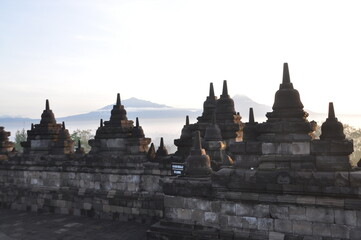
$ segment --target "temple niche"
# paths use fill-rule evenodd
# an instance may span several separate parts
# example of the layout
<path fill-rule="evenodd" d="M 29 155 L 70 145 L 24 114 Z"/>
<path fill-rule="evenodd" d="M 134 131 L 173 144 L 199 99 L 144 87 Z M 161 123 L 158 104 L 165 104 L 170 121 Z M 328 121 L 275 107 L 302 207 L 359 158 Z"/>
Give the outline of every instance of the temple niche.
<path fill-rule="evenodd" d="M 13 151 L 14 149 L 14 143 L 10 141 L 9 140 L 10 132 L 5 131 L 4 129 L 5 128 L 1 126 L 0 129 L 0 160 L 6 160 L 7 158 L 7 154 Z"/>
<path fill-rule="evenodd" d="M 65 127 L 65 123 L 60 124 L 56 123 L 54 114 L 50 108 L 48 99 L 46 102 L 45 110 L 42 112 L 40 124 L 32 124 L 31 129 L 27 131 L 27 141 L 21 143 L 21 145 L 24 149 L 24 154 L 36 154 L 47 155 L 45 154 L 53 155 L 70 154 L 74 152 L 74 143 L 71 139 L 68 131 Z"/>
<path fill-rule="evenodd" d="M 99 154 L 108 154 L 117 156 L 121 156 L 142 154 L 146 155 L 148 151 L 148 146 L 150 142 L 150 138 L 145 138 L 143 129 L 139 124 L 138 118 L 136 119 L 136 123 L 135 127 L 132 120 L 128 120 L 126 111 L 124 107 L 125 106 L 121 104 L 120 95 L 118 92 L 116 103 L 111 111 L 110 120 L 103 123 L 102 119 L 100 126 L 97 130 L 94 139 L 89 140 L 89 144 L 91 147 L 90 155 Z"/>

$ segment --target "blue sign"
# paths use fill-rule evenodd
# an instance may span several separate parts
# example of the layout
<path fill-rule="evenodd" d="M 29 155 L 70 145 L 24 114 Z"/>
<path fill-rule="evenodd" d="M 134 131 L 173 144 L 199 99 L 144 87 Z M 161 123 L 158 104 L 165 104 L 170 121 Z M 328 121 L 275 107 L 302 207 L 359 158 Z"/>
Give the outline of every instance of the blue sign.
<path fill-rule="evenodd" d="M 172 163 L 171 165 L 171 169 L 172 175 L 183 175 L 184 173 L 185 165 L 182 163 Z"/>

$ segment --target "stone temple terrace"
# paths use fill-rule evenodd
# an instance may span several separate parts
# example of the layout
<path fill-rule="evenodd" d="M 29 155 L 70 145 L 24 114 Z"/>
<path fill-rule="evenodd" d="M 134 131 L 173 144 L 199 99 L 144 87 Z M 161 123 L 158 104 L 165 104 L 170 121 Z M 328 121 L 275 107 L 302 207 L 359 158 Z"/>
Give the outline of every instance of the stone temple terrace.
<path fill-rule="evenodd" d="M 0 207 L 35 212 L 46 212 L 106 219 L 117 221 L 134 221 L 151 224 L 147 232 L 147 239 L 152 240 L 228 239 L 321 240 L 361 239 L 361 167 L 351 165 L 349 156 L 353 151 L 353 141 L 345 137 L 342 123 L 338 120 L 333 103 L 329 103 L 328 115 L 321 127 L 320 138 L 315 138 L 316 123 L 309 121 L 298 92 L 291 81 L 287 62 L 283 67 L 283 78 L 275 97 L 272 110 L 266 114 L 266 122 L 258 123 L 251 107 L 248 122 L 241 122 L 241 116 L 235 110 L 233 99 L 229 96 L 227 82 L 223 83 L 222 94 L 217 98 L 211 82 L 209 92 L 203 104 L 203 113 L 191 124 L 187 115 L 179 138 L 174 140 L 177 150 L 174 154 L 169 154 L 162 140 L 157 150 L 140 123 L 141 119 L 130 120 L 118 94 L 109 120 L 101 120 L 94 139 L 88 140 L 92 150 L 86 154 L 80 144 L 72 141 L 64 122 L 58 124 L 48 99 L 39 124 L 35 122 L 27 132 L 27 140 L 21 143 L 24 149 L 23 153 L 16 152 L 7 132 L 4 127 L 0 127 Z"/>

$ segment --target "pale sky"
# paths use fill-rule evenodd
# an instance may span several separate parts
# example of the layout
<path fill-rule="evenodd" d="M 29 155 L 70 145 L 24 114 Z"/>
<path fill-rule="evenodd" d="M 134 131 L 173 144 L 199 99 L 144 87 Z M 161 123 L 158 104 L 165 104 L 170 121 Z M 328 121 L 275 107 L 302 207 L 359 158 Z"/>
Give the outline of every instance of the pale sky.
<path fill-rule="evenodd" d="M 200 108 L 208 93 L 209 82 L 214 82 L 216 95 L 220 95 L 223 79 L 228 80 L 229 95 L 243 94 L 260 103 L 272 105 L 275 93 L 282 79 L 282 66 L 285 61 L 289 63 L 291 80 L 300 93 L 305 108 L 318 112 L 326 112 L 329 100 L 334 102 L 336 113 L 348 113 L 361 114 L 360 88 L 361 76 L 361 1 L 304 0 L 300 1 L 284 0 L 221 1 L 203 0 L 126 0 L 122 1 L 98 0 L 0 0 L 0 115 L 21 116 L 39 118 L 47 98 L 57 118 L 91 111 L 115 102 L 118 91 L 123 99 L 134 97 L 172 106 Z"/>

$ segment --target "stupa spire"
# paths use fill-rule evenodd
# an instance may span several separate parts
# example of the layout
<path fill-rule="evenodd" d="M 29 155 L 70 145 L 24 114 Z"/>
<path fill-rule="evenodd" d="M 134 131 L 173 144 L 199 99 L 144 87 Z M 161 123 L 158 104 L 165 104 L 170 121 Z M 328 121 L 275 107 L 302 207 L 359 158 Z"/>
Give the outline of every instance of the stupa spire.
<path fill-rule="evenodd" d="M 228 93 L 227 80 L 224 80 L 223 83 L 222 97 L 229 97 Z"/>
<path fill-rule="evenodd" d="M 164 141 L 162 136 L 160 140 L 160 145 L 156 152 L 156 158 L 163 157 L 167 156 L 168 154 L 168 152 L 164 145 Z"/>
<path fill-rule="evenodd" d="M 49 101 L 50 100 L 46 99 L 46 103 L 45 110 L 50 110 Z"/>
<path fill-rule="evenodd" d="M 155 148 L 153 143 L 151 143 L 151 145 L 147 153 L 147 157 L 149 161 L 154 161 L 156 157 L 156 153 Z"/>
<path fill-rule="evenodd" d="M 189 117 L 190 116 L 186 115 L 186 126 L 190 125 L 189 124 Z"/>
<path fill-rule="evenodd" d="M 84 154 L 85 152 L 84 148 L 81 147 L 81 142 L 79 138 L 77 144 L 78 145 L 75 152 L 77 154 Z"/>
<path fill-rule="evenodd" d="M 63 120 L 62 124 L 62 128 L 64 131 L 65 127 L 65 122 Z"/>
<path fill-rule="evenodd" d="M 283 79 L 282 83 L 284 84 L 288 84 L 291 83 L 290 78 L 289 72 L 288 63 L 284 63 L 283 68 Z"/>
<path fill-rule="evenodd" d="M 100 119 L 100 127 L 103 127 L 103 119 Z"/>
<path fill-rule="evenodd" d="M 139 125 L 139 120 L 137 116 L 136 118 L 136 126 L 138 129 Z"/>
<path fill-rule="evenodd" d="M 215 97 L 213 84 L 211 81 L 210 85 L 209 96 L 210 97 L 214 98 Z"/>
<path fill-rule="evenodd" d="M 202 147 L 201 143 L 200 130 L 199 132 L 198 130 L 194 132 L 193 147 L 192 152 L 194 153 L 198 153 L 193 155 L 202 155 Z"/>
<path fill-rule="evenodd" d="M 255 121 L 254 115 L 253 108 L 250 108 L 249 111 L 249 123 L 254 123 Z"/>
<path fill-rule="evenodd" d="M 329 102 L 328 117 L 329 119 L 333 119 L 335 118 L 335 114 L 333 102 Z"/>
<path fill-rule="evenodd" d="M 120 106 L 121 104 L 120 94 L 118 93 L 117 95 L 116 106 Z"/>

